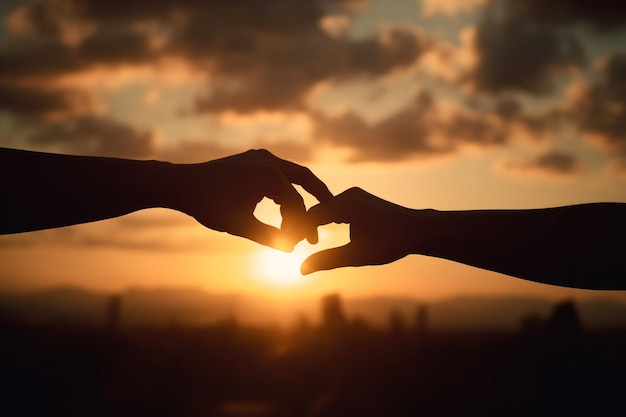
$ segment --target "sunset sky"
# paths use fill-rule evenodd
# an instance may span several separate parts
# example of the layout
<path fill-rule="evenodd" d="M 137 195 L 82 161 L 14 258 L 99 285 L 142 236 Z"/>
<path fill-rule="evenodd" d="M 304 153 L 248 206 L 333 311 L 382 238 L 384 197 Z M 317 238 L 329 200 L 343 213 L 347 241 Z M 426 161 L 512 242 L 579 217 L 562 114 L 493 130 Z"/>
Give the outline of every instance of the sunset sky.
<path fill-rule="evenodd" d="M 9 0 L 0 2 L 0 146 L 61 153 L 186 162 L 200 162 L 260 147 L 311 168 L 336 194 L 354 185 L 403 206 L 444 210 L 534 208 L 602 201 L 626 202 L 626 7 L 611 9 L 608 2 L 542 0 L 228 0 L 56 0 L 28 1 Z M 194 286 L 214 292 L 245 292 L 272 297 L 316 297 L 335 290 L 347 296 L 400 295 L 430 300 L 465 294 L 496 295 L 537 295 L 551 298 L 605 296 L 626 300 L 625 292 L 597 292 L 566 289 L 528 282 L 442 260 L 413 256 L 387 266 L 343 269 L 299 277 L 299 260 L 316 249 L 303 241 L 293 254 L 284 255 L 240 238 L 205 229 L 184 214 L 156 208 L 103 222 L 0 237 L 0 291 L 22 291 L 67 284 L 114 292 L 128 287 Z M 348 241 L 346 225 L 321 228 L 321 248 Z M 265 204 L 257 212 L 270 222 L 278 221 L 275 207 Z"/>

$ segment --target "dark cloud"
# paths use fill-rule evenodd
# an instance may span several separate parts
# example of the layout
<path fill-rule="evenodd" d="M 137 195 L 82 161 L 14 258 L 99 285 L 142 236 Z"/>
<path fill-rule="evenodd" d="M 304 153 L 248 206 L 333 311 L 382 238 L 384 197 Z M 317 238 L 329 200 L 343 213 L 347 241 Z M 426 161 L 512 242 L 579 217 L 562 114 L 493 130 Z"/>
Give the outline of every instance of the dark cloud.
<path fill-rule="evenodd" d="M 380 76 L 413 65 L 434 42 L 417 30 L 391 28 L 370 39 L 355 39 L 325 32 L 320 26 L 320 19 L 331 13 L 350 18 L 350 11 L 342 8 L 342 1 L 318 0 L 232 0 L 228 1 L 170 0 L 34 0 L 21 6 L 23 32 L 8 37 L 4 48 L 0 50 L 0 111 L 43 121 L 28 138 L 30 144 L 71 153 L 133 157 L 155 157 L 182 162 L 207 160 L 246 150 L 207 141 L 190 142 L 169 150 L 157 150 L 152 132 L 129 126 L 110 118 L 94 116 L 87 92 L 59 87 L 58 78 L 96 68 L 109 69 L 135 65 L 152 65 L 172 56 L 207 75 L 207 87 L 186 107 L 195 113 L 250 112 L 261 110 L 306 110 L 305 97 L 319 83 Z M 611 15 L 604 6 L 593 7 L 583 1 L 495 0 L 488 2 L 473 39 L 478 64 L 465 80 L 481 91 L 496 92 L 495 98 L 510 90 L 541 94 L 550 93 L 568 70 L 585 64 L 584 50 L 572 31 L 572 24 L 585 23 L 610 30 L 620 26 L 624 16 L 620 10 Z M 555 113 L 529 117 L 517 101 L 504 98 L 489 108 L 445 110 L 425 91 L 407 107 L 384 120 L 371 125 L 352 111 L 336 117 L 316 115 L 316 138 L 325 138 L 335 145 L 354 149 L 354 160 L 395 160 L 450 153 L 467 144 L 482 147 L 506 144 L 508 124 L 520 123 L 536 134 L 549 130 L 558 118 Z M 607 64 L 602 82 L 588 90 L 575 109 L 582 130 L 601 135 L 609 148 L 624 150 L 624 128 L 623 58 L 613 57 Z M 287 138 L 277 142 L 258 141 L 250 146 L 277 150 L 290 159 L 306 161 L 312 158 L 307 144 L 293 143 Z"/>
<path fill-rule="evenodd" d="M 600 81 L 584 89 L 573 105 L 572 113 L 581 131 L 592 137 L 595 142 L 600 144 L 603 149 L 610 157 L 609 170 L 614 173 L 624 175 L 626 164 L 626 53 L 617 53 L 606 60 L 600 71 Z"/>
<path fill-rule="evenodd" d="M 50 88 L 26 85 L 22 86 L 15 84 L 6 84 L 0 83 L 0 111 L 36 119 L 46 119 L 71 116 L 87 112 L 93 109 L 93 101 L 91 97 L 87 92 L 77 89 Z"/>
<path fill-rule="evenodd" d="M 216 111 L 226 109 L 247 112 L 261 108 L 266 109 L 294 109 L 302 107 L 305 94 L 321 80 L 338 80 L 362 76 L 378 76 L 413 63 L 429 45 L 428 40 L 414 32 L 392 29 L 379 38 L 354 41 L 334 38 L 317 30 L 306 37 L 269 38 L 257 40 L 253 50 L 235 56 L 223 55 L 219 62 L 215 72 L 231 82 L 213 86 L 210 94 L 197 100 L 195 106 L 197 112 Z"/>
<path fill-rule="evenodd" d="M 421 91 L 415 100 L 402 110 L 386 119 L 371 125 L 355 114 L 349 113 L 334 117 L 318 116 L 318 130 L 316 134 L 319 138 L 331 141 L 333 145 L 351 149 L 353 153 L 352 161 L 387 161 L 404 160 L 416 157 L 430 157 L 450 153 L 463 146 L 471 145 L 481 147 L 504 144 L 507 140 L 504 128 L 486 115 L 473 113 L 464 113 L 458 110 L 449 113 L 438 107 L 433 96 L 428 91 Z"/>
<path fill-rule="evenodd" d="M 95 35 L 87 37 L 80 45 L 76 52 L 85 67 L 103 64 L 114 66 L 120 64 L 137 64 L 148 61 L 156 57 L 155 52 L 150 44 L 149 38 L 145 34 L 129 32 L 107 32 L 101 31 Z"/>
<path fill-rule="evenodd" d="M 458 144 L 471 145 L 476 145 L 480 147 L 485 147 L 505 144 L 507 140 L 506 131 L 504 128 L 486 115 L 482 115 L 457 113 L 449 120 L 442 122 L 440 128 L 445 138 L 455 146 Z"/>
<path fill-rule="evenodd" d="M 217 25 L 215 32 L 227 28 L 233 22 L 236 26 L 264 28 L 271 31 L 286 28 L 290 31 L 301 28 L 307 24 L 312 25 L 317 23 L 312 18 L 318 17 L 323 11 L 323 7 L 330 6 L 342 9 L 342 4 L 350 2 L 338 0 L 267 0 L 260 2 L 256 0 L 233 0 L 227 1 L 213 0 L 135 0 L 131 2 L 124 0 L 109 0 L 104 2 L 99 0 L 70 0 L 71 7 L 78 11 L 86 19 L 110 24 L 118 22 L 129 23 L 140 21 L 164 21 L 200 17 L 207 20 L 207 26 Z"/>
<path fill-rule="evenodd" d="M 5 82 L 14 82 L 17 80 L 45 80 L 54 77 L 75 72 L 86 68 L 79 56 L 77 56 L 73 49 L 59 42 L 48 41 L 40 43 L 30 44 L 26 46 L 22 45 L 11 45 L 8 47 L 0 50 L 0 81 Z"/>
<path fill-rule="evenodd" d="M 56 12 L 53 16 L 46 19 L 37 19 L 28 26 L 28 30 L 39 36 L 22 36 L 14 39 L 0 51 L 0 81 L 25 80 L 46 82 L 60 76 L 77 73 L 99 66 L 111 67 L 149 62 L 158 57 L 158 49 L 152 46 L 149 33 L 140 31 L 134 26 L 97 26 L 81 35 L 75 34 L 76 40 L 72 43 L 68 42 L 62 34 L 66 31 L 76 32 L 82 30 L 77 28 L 63 29 L 62 22 L 68 19 L 72 22 L 73 17 Z M 31 6 L 36 8 L 39 3 L 35 3 Z M 56 28 L 50 26 L 56 23 Z M 77 23 L 66 23 L 70 25 Z"/>
<path fill-rule="evenodd" d="M 516 160 L 506 161 L 502 166 L 506 171 L 523 174 L 536 174 L 552 176 L 567 176 L 581 173 L 583 169 L 582 165 L 576 157 L 572 154 L 565 152 L 553 150 L 528 160 Z"/>
<path fill-rule="evenodd" d="M 527 16 L 518 13 L 517 3 L 508 1 L 495 1 L 486 7 L 484 16 L 477 27 L 474 47 L 477 54 L 478 64 L 469 78 L 470 83 L 480 90 L 495 92 L 511 90 L 535 93 L 549 93 L 554 87 L 554 74 L 572 67 L 580 66 L 585 62 L 583 48 L 578 40 L 572 35 L 554 26 L 541 23 Z"/>
<path fill-rule="evenodd" d="M 498 116 L 505 120 L 510 120 L 514 119 L 518 117 L 522 114 L 522 107 L 518 100 L 510 97 L 502 97 L 496 100 L 494 111 Z"/>
<path fill-rule="evenodd" d="M 581 129 L 585 132 L 597 135 L 608 148 L 626 155 L 626 53 L 619 53 L 609 57 L 601 71 L 602 79 L 595 85 L 587 89 L 576 104 L 576 111 Z"/>
<path fill-rule="evenodd" d="M 626 25 L 626 8 L 618 3 L 607 1 L 569 0 L 517 0 L 509 2 L 511 6 L 519 16 L 529 20 L 550 24 L 558 24 L 562 25 L 569 24 L 582 23 L 587 24 L 600 31 L 613 30 L 622 27 Z"/>
<path fill-rule="evenodd" d="M 532 139 L 541 140 L 559 130 L 571 125 L 575 118 L 570 111 L 559 107 L 553 107 L 540 111 L 529 112 L 518 98 L 504 94 L 485 97 L 481 101 L 470 97 L 466 104 L 475 111 L 494 117 L 501 121 L 504 128 L 514 134 L 514 128 L 521 127 L 529 134 Z"/>
<path fill-rule="evenodd" d="M 430 126 L 429 119 L 434 113 L 434 100 L 430 93 L 422 91 L 411 104 L 401 111 L 378 123 L 371 125 L 357 115 L 349 112 L 336 117 L 319 117 L 317 136 L 330 141 L 336 146 L 349 148 L 353 150 L 353 161 L 385 161 L 409 159 L 417 154 L 424 154 L 429 155 L 448 151 L 447 147 L 442 148 L 429 143 Z"/>
<path fill-rule="evenodd" d="M 585 50 L 574 30 L 575 25 L 587 25 L 597 29 L 598 33 L 613 31 L 626 27 L 626 8 L 610 2 L 596 2 L 585 0 L 492 0 L 486 5 L 483 16 L 476 29 L 475 48 L 478 59 L 478 65 L 468 79 L 479 90 L 494 92 L 510 90 L 542 94 L 552 92 L 560 74 L 570 68 L 584 66 L 586 59 Z"/>
<path fill-rule="evenodd" d="M 139 129 L 107 117 L 85 116 L 70 120 L 40 125 L 27 137 L 27 143 L 43 150 L 52 150 L 71 154 L 136 158 L 147 158 L 153 156 L 156 151 L 155 137 L 151 131 Z"/>
<path fill-rule="evenodd" d="M 166 0 L 148 1 L 50 0 L 32 3 L 21 9 L 26 33 L 16 37 L 0 54 L 0 82 L 9 83 L 18 80 L 38 81 L 42 86 L 56 77 L 82 72 L 97 67 L 112 68 L 124 65 L 153 64 L 166 57 L 176 57 L 211 76 L 210 89 L 195 101 L 194 111 L 209 112 L 231 109 L 243 112 L 261 108 L 278 109 L 301 107 L 303 97 L 318 81 L 365 76 L 377 76 L 413 63 L 429 45 L 427 40 L 413 31 L 396 29 L 388 31 L 379 38 L 353 40 L 329 35 L 319 27 L 320 20 L 331 8 L 341 10 L 342 1 L 291 0 L 246 0 L 216 1 Z M 74 41 L 68 42 L 68 33 L 73 35 Z"/>

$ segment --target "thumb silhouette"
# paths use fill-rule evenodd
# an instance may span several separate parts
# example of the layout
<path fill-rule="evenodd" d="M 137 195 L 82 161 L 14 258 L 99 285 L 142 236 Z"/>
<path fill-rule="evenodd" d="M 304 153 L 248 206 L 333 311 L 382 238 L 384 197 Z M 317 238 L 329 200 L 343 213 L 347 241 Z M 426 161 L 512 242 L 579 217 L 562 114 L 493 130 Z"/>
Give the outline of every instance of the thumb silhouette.
<path fill-rule="evenodd" d="M 304 260 L 301 266 L 301 273 L 305 275 L 322 270 L 328 270 L 348 266 L 358 266 L 364 263 L 362 252 L 357 250 L 354 243 L 351 242 L 343 246 L 324 250 L 323 250 L 313 254 Z"/>

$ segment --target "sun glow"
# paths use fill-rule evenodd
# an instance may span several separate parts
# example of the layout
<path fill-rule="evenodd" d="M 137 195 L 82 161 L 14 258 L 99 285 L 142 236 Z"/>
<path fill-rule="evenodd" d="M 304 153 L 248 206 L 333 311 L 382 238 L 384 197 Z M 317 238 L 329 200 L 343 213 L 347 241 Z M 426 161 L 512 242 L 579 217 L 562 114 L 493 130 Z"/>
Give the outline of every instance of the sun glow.
<path fill-rule="evenodd" d="M 300 266 L 309 254 L 314 252 L 315 248 L 310 247 L 308 248 L 300 244 L 290 253 L 281 252 L 281 251 L 269 248 L 265 248 L 258 251 L 252 264 L 253 271 L 258 280 L 264 283 L 277 287 L 292 287 L 301 285 L 307 282 L 307 278 L 300 273 Z"/>
<path fill-rule="evenodd" d="M 318 228 L 319 238 L 319 244 L 311 245 L 305 241 L 299 242 L 291 253 L 286 253 L 272 248 L 262 248 L 254 252 L 250 260 L 251 275 L 260 282 L 275 288 L 289 288 L 300 287 L 310 282 L 308 277 L 303 276 L 300 272 L 300 267 L 303 261 L 310 255 L 321 250 L 342 245 L 349 241 L 349 226 L 344 224 L 340 225 L 332 224 Z M 254 212 L 255 217 L 265 223 L 280 228 L 281 217 L 278 205 L 268 198 L 264 198 L 257 206 Z M 308 193 L 300 191 L 307 201 L 312 199 Z M 296 186 L 297 190 L 301 190 L 300 186 Z"/>

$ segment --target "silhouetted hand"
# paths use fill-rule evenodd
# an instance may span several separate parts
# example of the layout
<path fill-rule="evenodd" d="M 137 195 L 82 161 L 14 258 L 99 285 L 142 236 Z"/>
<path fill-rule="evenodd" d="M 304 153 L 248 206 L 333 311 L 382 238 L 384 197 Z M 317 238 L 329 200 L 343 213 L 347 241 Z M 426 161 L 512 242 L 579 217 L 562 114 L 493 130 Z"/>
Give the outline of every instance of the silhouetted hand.
<path fill-rule="evenodd" d="M 331 192 L 309 169 L 276 157 L 266 150 L 253 150 L 240 154 L 199 164 L 176 164 L 152 160 L 145 161 L 115 158 L 67 155 L 0 148 L 0 234 L 18 233 L 79 224 L 118 217 L 135 211 L 157 207 L 170 208 L 191 215 L 208 228 L 248 238 L 262 244 L 287 251 L 291 251 L 296 243 L 306 237 L 312 243 L 317 243 L 317 230 L 315 226 L 303 227 L 306 210 L 302 197 L 292 185 L 297 183 L 323 203 L 333 198 Z M 255 206 L 266 196 L 280 205 L 282 218 L 280 230 L 262 223 L 254 217 Z"/>
<path fill-rule="evenodd" d="M 412 252 L 416 238 L 412 225 L 415 220 L 415 211 L 389 202 L 379 198 L 359 188 L 350 188 L 329 201 L 310 208 L 307 217 L 307 223 L 317 226 L 331 223 L 350 223 L 350 242 L 344 246 L 325 250 L 313 254 L 304 261 L 301 268 L 302 274 L 308 274 L 316 271 L 348 266 L 377 265 L 389 263 L 404 257 Z"/>
<path fill-rule="evenodd" d="M 246 152 L 201 164 L 187 166 L 186 179 L 180 181 L 181 191 L 178 202 L 173 207 L 194 217 L 203 225 L 212 229 L 244 237 L 264 245 L 290 252 L 296 243 L 306 237 L 310 243 L 317 243 L 317 227 L 312 225 L 305 228 L 291 226 L 301 223 L 306 212 L 303 198 L 291 184 L 299 184 L 321 202 L 328 202 L 333 197 L 326 185 L 307 168 L 279 158 L 265 150 L 251 150 Z M 282 222 L 280 230 L 256 219 L 253 214 L 256 206 L 264 197 L 268 197 L 281 207 Z"/>
<path fill-rule="evenodd" d="M 378 198 L 358 188 L 351 188 L 331 200 L 311 207 L 305 221 L 308 228 L 333 222 L 350 224 L 350 242 L 345 246 L 324 250 L 312 255 L 303 262 L 301 268 L 302 274 L 348 266 L 377 265 L 389 263 L 411 254 L 419 254 L 446 259 L 528 280 L 561 286 L 592 289 L 626 290 L 626 263 L 623 259 L 626 252 L 626 203 L 595 203 L 539 209 L 446 211 L 408 209 Z"/>

